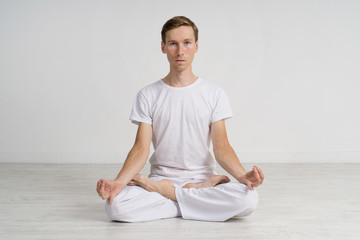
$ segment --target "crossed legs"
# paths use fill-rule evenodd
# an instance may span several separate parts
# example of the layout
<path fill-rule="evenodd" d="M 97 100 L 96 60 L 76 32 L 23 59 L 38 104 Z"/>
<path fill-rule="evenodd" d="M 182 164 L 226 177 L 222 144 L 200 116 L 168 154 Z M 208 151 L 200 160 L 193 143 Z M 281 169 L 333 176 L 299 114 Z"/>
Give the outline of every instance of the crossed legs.
<path fill-rule="evenodd" d="M 246 185 L 236 182 L 230 183 L 226 176 L 215 175 L 204 182 L 200 184 L 189 183 L 181 187 L 175 186 L 172 181 L 165 179 L 157 181 L 138 174 L 132 180 L 115 198 L 112 206 L 107 201 L 105 207 L 109 218 L 115 221 L 119 221 L 134 222 L 176 217 L 180 216 L 184 219 L 188 219 L 210 221 L 224 221 L 234 216 L 241 217 L 248 216 L 255 210 L 258 200 L 258 195 L 256 190 L 251 191 Z"/>
<path fill-rule="evenodd" d="M 174 201 L 178 201 L 177 200 L 175 192 L 175 187 L 171 180 L 165 179 L 158 181 L 153 180 L 141 174 L 137 174 L 128 185 L 133 186 L 139 186 L 150 192 L 156 192 L 167 198 L 168 198 Z M 183 186 L 183 188 L 194 188 L 198 189 L 201 188 L 214 187 L 220 184 L 230 182 L 230 180 L 227 176 L 221 175 L 214 175 L 201 184 L 189 183 Z"/>

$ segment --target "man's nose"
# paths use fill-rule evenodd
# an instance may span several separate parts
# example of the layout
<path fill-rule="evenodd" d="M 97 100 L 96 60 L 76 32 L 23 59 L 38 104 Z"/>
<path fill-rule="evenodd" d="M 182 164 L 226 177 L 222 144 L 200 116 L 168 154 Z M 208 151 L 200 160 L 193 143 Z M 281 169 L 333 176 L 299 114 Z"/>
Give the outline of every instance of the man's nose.
<path fill-rule="evenodd" d="M 184 46 L 181 44 L 179 44 L 178 51 L 178 55 L 182 55 L 184 51 Z"/>

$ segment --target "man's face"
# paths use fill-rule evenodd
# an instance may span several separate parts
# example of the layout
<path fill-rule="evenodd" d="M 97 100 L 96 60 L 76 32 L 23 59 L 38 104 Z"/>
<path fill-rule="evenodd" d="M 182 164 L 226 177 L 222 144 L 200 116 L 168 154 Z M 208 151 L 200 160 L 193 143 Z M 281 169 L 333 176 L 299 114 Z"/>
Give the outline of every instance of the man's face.
<path fill-rule="evenodd" d="M 195 38 L 193 29 L 189 26 L 182 26 L 177 28 L 170 30 L 166 32 L 166 43 L 162 42 L 162 52 L 167 54 L 167 57 L 171 68 L 175 70 L 180 72 L 188 69 L 191 65 L 194 58 L 195 54 L 198 50 L 198 41 L 195 42 Z"/>

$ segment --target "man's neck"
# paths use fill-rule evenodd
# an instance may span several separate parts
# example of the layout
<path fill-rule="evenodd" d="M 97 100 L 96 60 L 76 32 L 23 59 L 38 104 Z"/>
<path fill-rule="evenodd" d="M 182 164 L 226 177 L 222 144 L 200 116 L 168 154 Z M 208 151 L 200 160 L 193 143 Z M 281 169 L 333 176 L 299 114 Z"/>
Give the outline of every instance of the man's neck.
<path fill-rule="evenodd" d="M 198 77 L 191 71 L 175 72 L 177 71 L 170 71 L 168 75 L 162 79 L 167 84 L 173 87 L 184 87 L 189 85 L 193 83 L 197 80 Z"/>

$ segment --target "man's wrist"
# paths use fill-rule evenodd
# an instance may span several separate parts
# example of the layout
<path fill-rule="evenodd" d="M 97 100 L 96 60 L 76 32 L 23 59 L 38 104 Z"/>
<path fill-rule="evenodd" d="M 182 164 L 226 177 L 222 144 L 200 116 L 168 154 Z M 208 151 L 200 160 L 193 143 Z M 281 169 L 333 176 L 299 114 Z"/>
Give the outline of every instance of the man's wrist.
<path fill-rule="evenodd" d="M 124 186 L 125 186 L 129 183 L 127 181 L 126 183 L 123 179 L 119 178 L 115 178 L 113 181 L 117 184 Z"/>
<path fill-rule="evenodd" d="M 238 181 L 241 182 L 241 180 L 243 180 L 246 174 L 246 171 L 245 173 L 241 172 L 234 178 Z"/>

